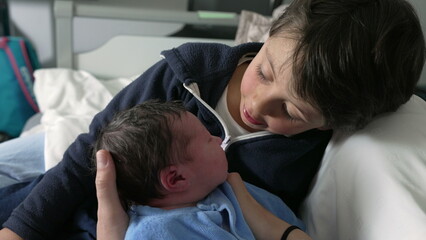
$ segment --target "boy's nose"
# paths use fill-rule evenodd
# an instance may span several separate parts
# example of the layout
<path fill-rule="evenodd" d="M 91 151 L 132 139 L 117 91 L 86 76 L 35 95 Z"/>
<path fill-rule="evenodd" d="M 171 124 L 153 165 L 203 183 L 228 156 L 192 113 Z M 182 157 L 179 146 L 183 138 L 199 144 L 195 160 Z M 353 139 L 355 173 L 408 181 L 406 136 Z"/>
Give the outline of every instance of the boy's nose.
<path fill-rule="evenodd" d="M 270 115 L 275 108 L 280 107 L 275 103 L 278 102 L 273 99 L 275 99 L 272 93 L 264 93 L 260 95 L 253 101 L 253 110 L 252 108 L 253 114 L 268 115 Z"/>

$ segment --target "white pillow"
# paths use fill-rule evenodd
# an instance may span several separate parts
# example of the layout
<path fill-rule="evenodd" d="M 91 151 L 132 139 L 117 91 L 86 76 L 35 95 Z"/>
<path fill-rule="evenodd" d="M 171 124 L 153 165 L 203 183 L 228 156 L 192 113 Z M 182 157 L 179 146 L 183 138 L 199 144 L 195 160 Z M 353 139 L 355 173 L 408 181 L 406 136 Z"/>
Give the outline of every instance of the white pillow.
<path fill-rule="evenodd" d="M 269 35 L 269 30 L 273 21 L 279 17 L 288 5 L 285 4 L 278 7 L 274 10 L 272 16 L 265 16 L 261 14 L 254 12 L 245 10 L 241 11 L 239 22 L 235 39 L 235 43 L 238 44 L 249 42 L 265 42 Z"/>
<path fill-rule="evenodd" d="M 416 240 L 425 239 L 426 233 L 426 102 L 414 95 L 410 100 L 395 112 L 386 114 L 378 117 L 365 128 L 352 134 L 335 133 L 327 147 L 321 166 L 312 190 L 307 198 L 302 210 L 302 218 L 307 226 L 308 232 L 313 239 L 320 240 L 342 240 L 346 239 L 357 240 L 396 240 L 405 239 Z"/>

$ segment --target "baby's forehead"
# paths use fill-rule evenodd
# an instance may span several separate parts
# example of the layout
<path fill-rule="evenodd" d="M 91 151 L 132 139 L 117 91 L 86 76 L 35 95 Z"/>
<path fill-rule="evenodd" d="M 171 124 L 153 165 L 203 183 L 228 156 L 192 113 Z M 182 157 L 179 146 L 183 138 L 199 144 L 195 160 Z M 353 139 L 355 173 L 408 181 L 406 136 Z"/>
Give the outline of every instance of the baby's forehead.
<path fill-rule="evenodd" d="M 177 154 L 182 157 L 181 153 L 186 156 L 190 155 L 191 151 L 187 152 L 188 148 L 198 141 L 196 139 L 198 134 L 200 134 L 199 127 L 196 126 L 198 121 L 202 127 L 204 127 L 199 120 L 195 116 L 188 112 L 184 112 L 179 117 L 175 116 L 169 121 L 170 125 L 169 126 L 173 144 L 171 151 Z"/>
<path fill-rule="evenodd" d="M 171 118 L 169 118 L 170 124 L 169 123 L 170 130 L 172 134 L 176 138 L 190 138 L 194 136 L 194 134 L 199 127 L 198 123 L 203 127 L 201 123 L 198 118 L 195 117 L 192 113 L 188 112 L 182 112 L 179 117 L 175 116 Z"/>

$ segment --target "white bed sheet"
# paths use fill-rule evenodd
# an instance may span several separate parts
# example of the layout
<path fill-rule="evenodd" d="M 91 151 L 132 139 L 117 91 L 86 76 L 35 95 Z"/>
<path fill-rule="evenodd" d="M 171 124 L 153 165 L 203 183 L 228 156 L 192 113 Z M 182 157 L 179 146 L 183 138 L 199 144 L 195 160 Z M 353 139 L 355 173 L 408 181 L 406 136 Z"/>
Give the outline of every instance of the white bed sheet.
<path fill-rule="evenodd" d="M 364 129 L 353 134 L 334 134 L 328 146 L 313 188 L 304 205 L 303 214 L 303 219 L 307 226 L 308 232 L 314 240 L 399 240 L 403 239 L 416 240 L 426 239 L 426 102 L 414 95 L 410 101 L 401 107 L 396 112 L 383 115 L 377 118 Z"/>
<path fill-rule="evenodd" d="M 119 78 L 107 80 L 102 80 L 95 77 L 87 72 L 67 69 L 55 69 L 42 69 L 35 71 L 34 75 L 36 80 L 34 87 L 35 94 L 41 111 L 43 115 L 41 119 L 41 125 L 36 128 L 38 132 L 41 127 L 45 134 L 45 168 L 47 170 L 56 165 L 62 158 L 64 152 L 80 133 L 87 132 L 90 123 L 95 114 L 102 110 L 112 98 L 116 94 L 125 86 L 131 82 L 134 78 Z"/>

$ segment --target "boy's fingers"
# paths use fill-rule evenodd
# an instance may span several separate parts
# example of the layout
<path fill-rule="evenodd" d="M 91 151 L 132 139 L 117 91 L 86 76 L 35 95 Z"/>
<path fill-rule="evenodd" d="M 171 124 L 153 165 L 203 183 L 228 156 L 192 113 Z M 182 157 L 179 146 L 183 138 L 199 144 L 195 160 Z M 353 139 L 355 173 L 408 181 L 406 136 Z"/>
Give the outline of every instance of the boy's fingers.
<path fill-rule="evenodd" d="M 230 172 L 232 173 L 228 173 L 227 181 L 229 182 L 232 187 L 239 188 L 243 186 L 245 186 L 244 185 L 243 181 L 239 173 L 235 172 Z"/>
<path fill-rule="evenodd" d="M 96 177 L 96 190 L 99 203 L 104 203 L 109 204 L 113 199 L 114 201 L 118 199 L 118 195 L 115 182 L 116 180 L 115 167 L 111 155 L 106 150 L 101 150 L 96 153 L 97 170 Z"/>
<path fill-rule="evenodd" d="M 96 185 L 96 190 L 98 201 L 98 212 L 97 235 L 97 239 L 101 240 L 106 239 L 124 239 L 125 232 L 128 226 L 129 219 L 121 204 L 116 187 L 116 176 L 114 163 L 110 154 L 110 153 L 104 150 L 99 150 L 96 155 L 97 162 Z"/>

